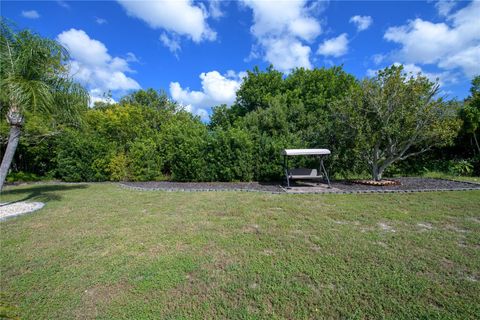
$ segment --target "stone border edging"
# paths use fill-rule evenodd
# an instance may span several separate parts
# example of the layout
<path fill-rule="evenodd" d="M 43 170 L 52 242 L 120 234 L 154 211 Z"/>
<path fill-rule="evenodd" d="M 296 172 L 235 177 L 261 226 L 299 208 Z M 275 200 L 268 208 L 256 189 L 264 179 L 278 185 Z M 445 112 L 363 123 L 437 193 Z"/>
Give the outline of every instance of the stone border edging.
<path fill-rule="evenodd" d="M 391 190 L 355 190 L 347 191 L 349 190 L 330 191 L 292 192 L 288 192 L 282 187 L 281 187 L 283 191 L 272 191 L 249 189 L 236 188 L 228 189 L 208 189 L 204 188 L 194 189 L 168 188 L 149 188 L 130 186 L 119 182 L 120 187 L 127 189 L 139 191 L 154 191 L 177 192 L 252 192 L 274 194 L 299 195 L 308 194 L 355 194 L 396 193 L 408 193 L 431 192 L 460 191 L 465 191 L 480 190 L 479 184 L 466 182 L 475 185 L 475 187 L 467 188 L 450 188 L 432 189 L 433 188 L 424 189 Z M 454 181 L 456 180 L 443 179 L 442 180 Z"/>
<path fill-rule="evenodd" d="M 246 189 L 239 188 L 225 189 L 217 189 L 199 188 L 195 189 L 169 188 L 157 188 L 159 187 L 151 188 L 139 187 L 131 186 L 121 183 L 118 184 L 124 188 L 139 191 L 154 191 L 177 192 L 228 192 L 232 191 L 237 192 L 255 192 L 275 194 L 286 194 L 286 192 L 280 191 L 268 191 L 264 190 Z"/>

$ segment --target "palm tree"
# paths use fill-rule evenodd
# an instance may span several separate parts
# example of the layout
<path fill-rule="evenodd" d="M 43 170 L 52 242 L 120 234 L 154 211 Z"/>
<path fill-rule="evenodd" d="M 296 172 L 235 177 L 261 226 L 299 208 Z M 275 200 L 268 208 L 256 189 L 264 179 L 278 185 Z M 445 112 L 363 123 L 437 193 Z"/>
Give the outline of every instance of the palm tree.
<path fill-rule="evenodd" d="M 86 107 L 88 103 L 88 95 L 85 89 L 70 78 L 66 66 L 69 56 L 67 50 L 54 40 L 44 38 L 27 30 L 16 32 L 5 21 L 0 20 L 0 115 L 5 116 L 10 128 L 8 143 L 0 167 L 0 193 L 16 150 L 25 120 L 25 113 L 41 113 L 52 117 L 58 114 L 67 115 L 73 118 L 78 117 L 80 110 Z"/>

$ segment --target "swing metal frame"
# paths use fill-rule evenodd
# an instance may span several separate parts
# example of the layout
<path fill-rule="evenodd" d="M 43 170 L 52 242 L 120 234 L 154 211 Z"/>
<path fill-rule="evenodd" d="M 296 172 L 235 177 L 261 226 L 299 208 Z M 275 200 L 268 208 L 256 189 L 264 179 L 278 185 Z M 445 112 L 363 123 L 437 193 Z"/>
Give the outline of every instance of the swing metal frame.
<path fill-rule="evenodd" d="M 290 188 L 290 180 L 317 180 L 322 179 L 328 184 L 328 188 L 331 188 L 330 182 L 327 171 L 324 165 L 324 158 L 331 154 L 330 150 L 326 149 L 284 149 L 281 153 L 284 158 L 284 168 L 287 188 Z M 289 156 L 313 156 L 318 157 L 319 161 L 319 165 L 318 170 L 316 169 L 292 168 L 292 169 L 289 168 L 288 159 Z"/>

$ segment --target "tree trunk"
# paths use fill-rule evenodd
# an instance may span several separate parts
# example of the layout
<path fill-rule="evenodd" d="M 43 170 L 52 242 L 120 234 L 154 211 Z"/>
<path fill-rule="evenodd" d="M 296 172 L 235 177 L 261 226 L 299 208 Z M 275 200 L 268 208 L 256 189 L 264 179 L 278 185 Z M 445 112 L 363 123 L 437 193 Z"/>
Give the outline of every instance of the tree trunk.
<path fill-rule="evenodd" d="M 381 179 L 381 174 L 380 169 L 377 163 L 373 163 L 372 166 L 372 179 L 375 181 L 380 181 Z"/>
<path fill-rule="evenodd" d="M 376 177 L 375 181 L 381 181 L 382 179 L 384 169 L 381 167 L 379 168 L 378 168 Z"/>
<path fill-rule="evenodd" d="M 379 148 L 378 143 L 377 143 L 374 148 L 373 152 L 372 163 L 372 178 L 374 181 L 378 181 L 382 178 L 380 176 L 380 179 L 378 175 L 379 169 L 379 164 L 378 166 L 379 156 Z"/>
<path fill-rule="evenodd" d="M 0 166 L 0 192 L 2 191 L 5 180 L 16 150 L 18 145 L 21 131 L 21 127 L 13 125 L 10 128 L 10 132 L 7 147 Z"/>
<path fill-rule="evenodd" d="M 480 146 L 478 140 L 476 136 L 476 132 L 474 130 L 473 135 L 473 136 L 477 149 L 477 150 L 480 155 Z"/>

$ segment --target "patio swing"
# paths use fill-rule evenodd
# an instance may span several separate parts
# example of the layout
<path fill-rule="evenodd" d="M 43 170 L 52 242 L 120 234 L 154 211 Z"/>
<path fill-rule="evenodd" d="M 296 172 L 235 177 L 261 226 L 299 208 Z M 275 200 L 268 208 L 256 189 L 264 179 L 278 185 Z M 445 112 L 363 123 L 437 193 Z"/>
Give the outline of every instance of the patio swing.
<path fill-rule="evenodd" d="M 290 188 L 290 180 L 317 180 L 322 179 L 327 182 L 329 188 L 331 187 L 329 178 L 325 167 L 323 161 L 325 157 L 331 154 L 330 150 L 326 149 L 284 149 L 281 153 L 284 157 L 284 166 L 287 188 Z M 318 170 L 316 169 L 300 168 L 294 168 L 290 169 L 288 165 L 288 156 L 317 156 L 319 159 L 319 166 Z"/>

